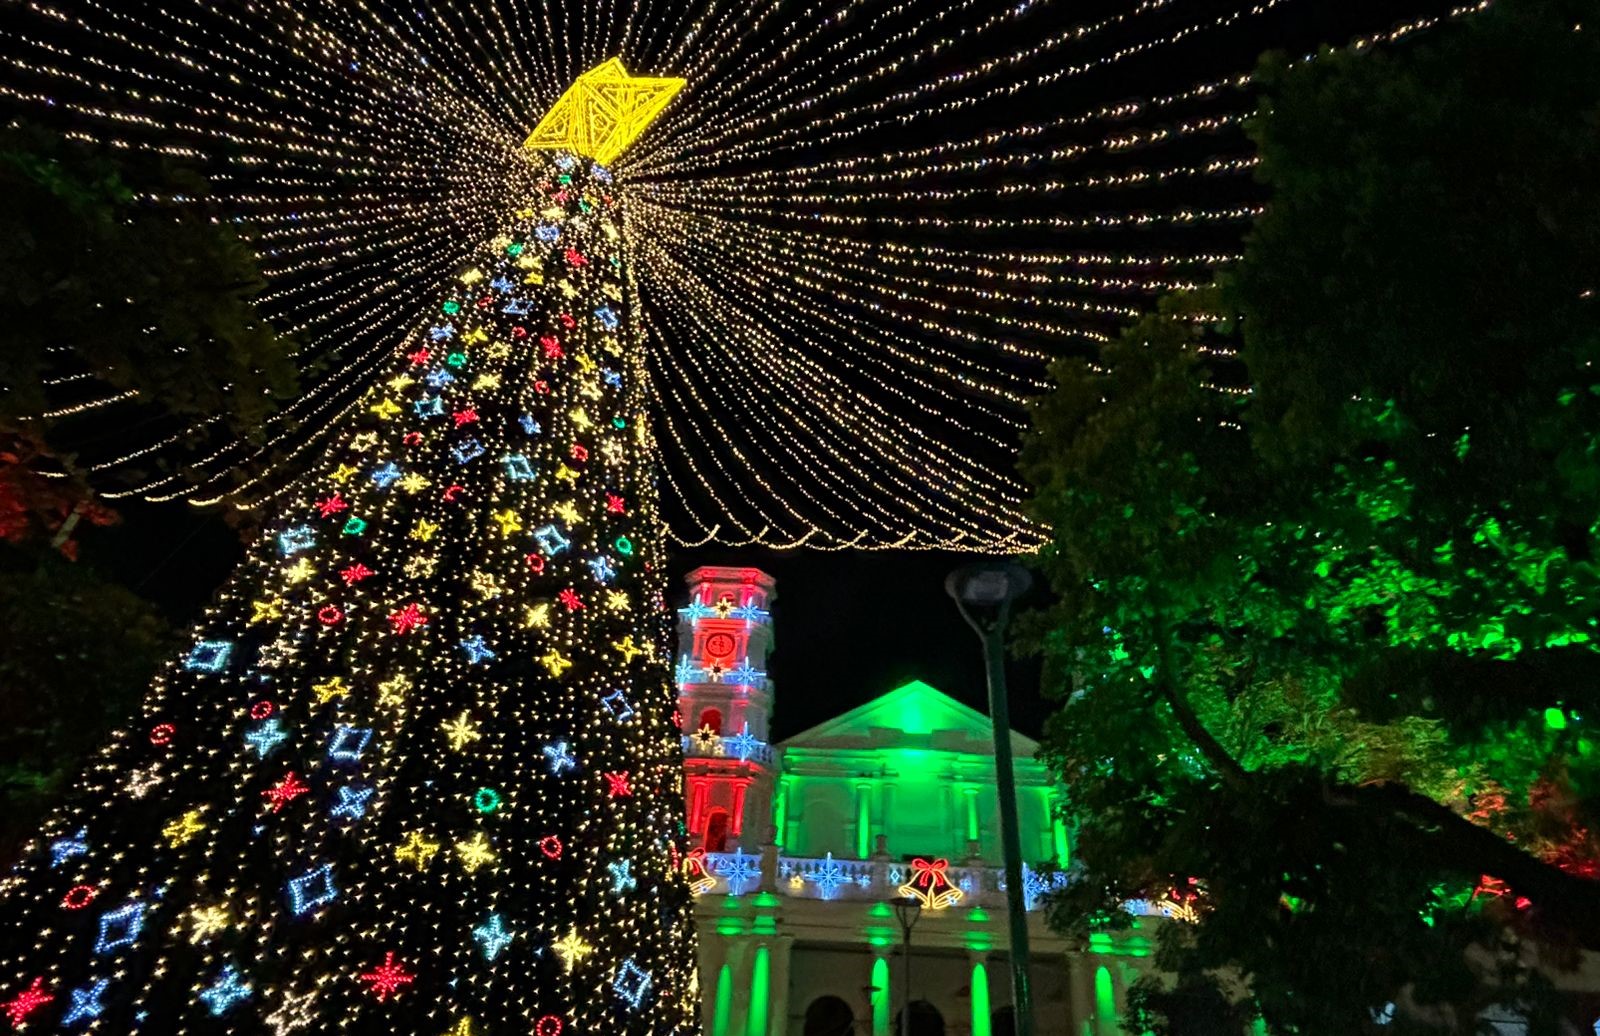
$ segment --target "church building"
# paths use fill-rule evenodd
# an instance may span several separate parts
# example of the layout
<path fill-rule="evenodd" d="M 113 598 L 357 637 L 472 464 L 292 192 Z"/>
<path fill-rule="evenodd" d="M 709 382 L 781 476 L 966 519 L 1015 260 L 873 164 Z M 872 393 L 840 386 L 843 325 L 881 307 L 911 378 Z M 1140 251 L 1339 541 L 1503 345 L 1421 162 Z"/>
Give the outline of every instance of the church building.
<path fill-rule="evenodd" d="M 688 604 L 681 608 L 676 672 L 685 761 L 684 783 L 691 851 L 685 865 L 697 896 L 703 1023 L 706 1036 L 899 1036 L 909 988 L 910 1036 L 1004 1036 L 1011 1032 L 1011 979 L 990 719 L 920 680 L 889 689 L 869 702 L 776 744 L 768 736 L 776 693 L 765 669 L 774 646 L 772 577 L 754 568 L 701 567 L 688 575 Z M 1041 900 L 1070 860 L 1070 835 L 1055 817 L 1056 788 L 1030 739 L 1012 731 L 1032 962 L 1031 971 L 1036 1033 L 1076 1036 L 1120 1036 L 1119 1008 L 1150 953 L 1153 916 L 1141 916 L 1135 931 L 1075 949 L 1045 926 Z M 911 930 L 909 959 L 897 901 L 921 906 Z"/>

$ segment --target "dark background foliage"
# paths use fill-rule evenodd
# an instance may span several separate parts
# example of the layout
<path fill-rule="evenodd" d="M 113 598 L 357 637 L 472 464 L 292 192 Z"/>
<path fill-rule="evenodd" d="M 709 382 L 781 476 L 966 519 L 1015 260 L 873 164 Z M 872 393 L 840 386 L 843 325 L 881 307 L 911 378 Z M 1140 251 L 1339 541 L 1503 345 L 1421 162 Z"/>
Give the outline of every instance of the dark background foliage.
<path fill-rule="evenodd" d="M 1140 984 L 1131 1028 L 1166 1033 L 1229 1031 L 1258 1014 L 1272 1031 L 1331 1035 L 1371 1030 L 1397 1004 L 1385 1030 L 1470 1031 L 1498 1011 L 1552 1033 L 1562 1012 L 1588 1024 L 1593 1006 L 1555 995 L 1548 978 L 1593 943 L 1600 906 L 1596 743 L 1588 725 L 1598 678 L 1595 459 L 1600 423 L 1595 282 L 1600 269 L 1600 203 L 1588 188 L 1600 144 L 1600 43 L 1578 27 L 1586 4 L 1507 1 L 1462 24 L 1391 50 L 1326 52 L 1311 62 L 1268 59 L 1262 108 L 1252 125 L 1272 203 L 1219 289 L 1172 299 L 1089 361 L 1058 364 L 1059 391 L 1039 404 L 1023 463 L 1056 536 L 1041 563 L 1060 599 L 1030 630 L 1062 707 L 1047 723 L 1047 748 L 1072 791 L 1082 880 L 1056 900 L 1054 921 L 1079 935 L 1129 925 L 1122 899 L 1175 897 L 1196 909 L 1200 923 L 1165 927 L 1158 960 L 1169 976 Z"/>

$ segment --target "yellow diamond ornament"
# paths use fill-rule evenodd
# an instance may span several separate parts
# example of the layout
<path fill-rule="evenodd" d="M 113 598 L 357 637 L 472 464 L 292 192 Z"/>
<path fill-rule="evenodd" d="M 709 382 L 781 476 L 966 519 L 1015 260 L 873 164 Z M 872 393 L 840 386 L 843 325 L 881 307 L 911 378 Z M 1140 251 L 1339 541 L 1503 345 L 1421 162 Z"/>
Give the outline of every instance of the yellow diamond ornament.
<path fill-rule="evenodd" d="M 636 77 L 628 75 L 619 58 L 613 58 L 580 76 L 541 120 L 523 146 L 539 150 L 567 150 L 593 159 L 603 165 L 609 164 L 642 134 L 685 84 L 682 78 Z"/>

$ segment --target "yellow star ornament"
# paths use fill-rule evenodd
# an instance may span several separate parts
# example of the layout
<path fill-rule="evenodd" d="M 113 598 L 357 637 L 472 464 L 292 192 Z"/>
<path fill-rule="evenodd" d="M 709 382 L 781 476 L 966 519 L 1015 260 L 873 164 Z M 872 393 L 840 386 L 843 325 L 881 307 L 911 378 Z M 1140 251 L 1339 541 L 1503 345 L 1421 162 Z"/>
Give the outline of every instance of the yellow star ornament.
<path fill-rule="evenodd" d="M 612 162 L 647 129 L 651 122 L 686 84 L 682 78 L 635 77 L 628 74 L 619 58 L 613 58 L 580 76 L 541 120 L 524 144 L 527 149 L 572 151 L 606 165 Z"/>
<path fill-rule="evenodd" d="M 196 908 L 190 912 L 191 930 L 191 943 L 200 943 L 225 930 L 231 925 L 231 919 L 226 908 L 219 906 Z"/>
<path fill-rule="evenodd" d="M 408 840 L 403 844 L 395 848 L 395 856 L 398 861 L 412 863 L 418 872 L 424 871 L 440 847 L 439 843 L 430 841 L 419 831 L 414 831 L 408 834 Z"/>
<path fill-rule="evenodd" d="M 312 689 L 321 704 L 325 704 L 335 698 L 347 697 L 349 693 L 349 688 L 344 682 L 342 676 L 335 675 L 327 680 L 312 685 Z"/>
<path fill-rule="evenodd" d="M 206 829 L 206 825 L 201 820 L 202 809 L 193 809 L 184 814 L 164 827 L 161 834 L 167 839 L 170 848 L 178 848 Z"/>
<path fill-rule="evenodd" d="M 592 952 L 593 947 L 582 939 L 575 927 L 566 936 L 552 943 L 552 947 L 560 958 L 566 971 L 570 975 L 575 965 Z"/>

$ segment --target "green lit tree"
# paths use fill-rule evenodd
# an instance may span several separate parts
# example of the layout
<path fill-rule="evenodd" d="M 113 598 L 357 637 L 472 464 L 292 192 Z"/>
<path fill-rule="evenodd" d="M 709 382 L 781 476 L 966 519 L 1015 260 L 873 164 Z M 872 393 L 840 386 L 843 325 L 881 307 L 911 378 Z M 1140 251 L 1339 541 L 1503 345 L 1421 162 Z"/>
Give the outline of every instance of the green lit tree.
<path fill-rule="evenodd" d="M 1600 347 L 1592 285 L 1600 265 L 1600 201 L 1584 187 L 1600 153 L 1600 40 L 1575 28 L 1584 4 L 1510 2 L 1394 53 L 1324 53 L 1315 62 L 1264 67 L 1265 100 L 1253 128 L 1274 202 L 1219 291 L 1174 300 L 1087 361 L 1058 366 L 1059 390 L 1040 404 L 1024 464 L 1055 537 L 1042 562 L 1061 599 L 1032 632 L 1059 675 L 1046 746 L 1072 790 L 1083 878 L 1055 901 L 1054 922 L 1076 932 L 1128 923 L 1121 901 L 1172 895 L 1197 911 L 1199 922 L 1166 929 L 1159 958 L 1172 977 L 1140 986 L 1130 1025 L 1164 1033 L 1231 1031 L 1255 1016 L 1274 1032 L 1346 1034 L 1378 1026 L 1470 1031 L 1489 1011 L 1512 1011 L 1549 1033 L 1562 1007 L 1547 978 L 1600 933 L 1599 742 L 1590 725 L 1600 698 L 1600 468 L 1600 378 L 1591 365 Z M 1240 313 L 1237 334 L 1216 339 L 1201 313 Z"/>

